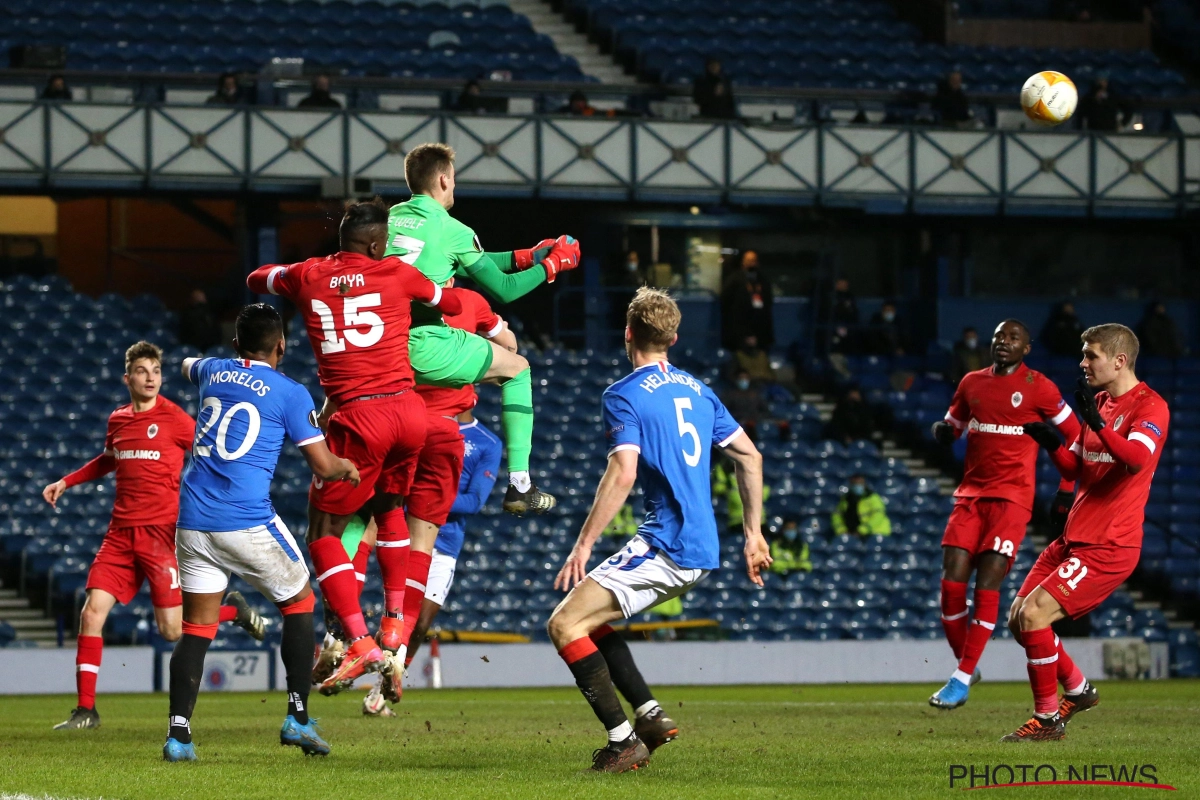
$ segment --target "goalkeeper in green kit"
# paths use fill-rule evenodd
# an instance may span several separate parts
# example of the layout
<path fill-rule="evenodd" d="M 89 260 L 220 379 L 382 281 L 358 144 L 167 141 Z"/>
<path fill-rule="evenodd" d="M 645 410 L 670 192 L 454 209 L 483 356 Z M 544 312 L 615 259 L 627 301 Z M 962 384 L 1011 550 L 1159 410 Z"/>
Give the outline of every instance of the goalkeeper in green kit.
<path fill-rule="evenodd" d="M 544 241 L 529 250 L 485 253 L 473 231 L 447 213 L 454 203 L 454 150 L 446 144 L 430 143 L 417 146 L 405 156 L 405 177 L 413 198 L 390 208 L 386 256 L 396 256 L 417 269 L 433 282 L 442 286 L 455 277 L 468 278 L 501 303 L 512 302 L 544 282 L 553 282 L 559 273 L 579 266 L 579 244 L 569 236 Z M 409 355 L 417 383 L 439 386 L 458 387 L 481 382 L 498 383 L 503 391 L 501 420 L 505 436 L 510 481 L 502 507 L 509 513 L 543 512 L 555 507 L 555 497 L 539 490 L 532 482 L 529 471 L 533 424 L 531 371 L 526 359 L 478 335 L 445 324 L 438 309 L 413 303 Z"/>

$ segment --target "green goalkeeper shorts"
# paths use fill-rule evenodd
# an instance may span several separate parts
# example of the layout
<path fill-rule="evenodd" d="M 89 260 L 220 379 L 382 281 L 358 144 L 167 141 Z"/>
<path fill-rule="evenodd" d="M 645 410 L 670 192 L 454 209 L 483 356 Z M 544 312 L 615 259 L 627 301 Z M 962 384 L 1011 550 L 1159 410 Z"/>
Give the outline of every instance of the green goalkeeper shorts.
<path fill-rule="evenodd" d="M 479 383 L 491 367 L 493 356 L 492 344 L 487 340 L 475 334 L 446 325 L 425 325 L 411 329 L 409 341 L 409 352 L 410 360 L 417 382 L 421 384 L 448 387 L 458 387 Z"/>

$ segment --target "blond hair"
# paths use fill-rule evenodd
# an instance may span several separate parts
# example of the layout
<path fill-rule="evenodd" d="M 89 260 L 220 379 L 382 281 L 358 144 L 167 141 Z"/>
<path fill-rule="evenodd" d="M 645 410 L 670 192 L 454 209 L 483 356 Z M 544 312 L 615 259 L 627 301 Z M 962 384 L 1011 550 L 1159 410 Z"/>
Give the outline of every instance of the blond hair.
<path fill-rule="evenodd" d="M 672 345 L 682 318 L 681 313 L 675 301 L 663 291 L 647 287 L 640 287 L 636 293 L 627 310 L 627 324 L 631 332 L 634 348 L 644 352 L 664 352 Z"/>
<path fill-rule="evenodd" d="M 127 375 L 134 364 L 137 360 L 145 359 L 153 360 L 162 365 L 162 350 L 158 346 L 146 341 L 140 341 L 127 348 L 125 355 L 125 370 Z"/>
<path fill-rule="evenodd" d="M 426 193 L 432 188 L 438 174 L 448 174 L 454 163 L 455 152 L 451 146 L 441 143 L 424 143 L 413 148 L 406 156 L 404 162 L 404 171 L 406 183 L 413 194 Z"/>
<path fill-rule="evenodd" d="M 1081 341 L 1085 344 L 1095 344 L 1100 346 L 1106 356 L 1111 359 L 1122 353 L 1126 355 L 1128 368 L 1133 372 L 1140 349 L 1139 340 L 1134 332 L 1126 326 L 1116 323 L 1107 323 L 1088 328 L 1081 335 Z"/>

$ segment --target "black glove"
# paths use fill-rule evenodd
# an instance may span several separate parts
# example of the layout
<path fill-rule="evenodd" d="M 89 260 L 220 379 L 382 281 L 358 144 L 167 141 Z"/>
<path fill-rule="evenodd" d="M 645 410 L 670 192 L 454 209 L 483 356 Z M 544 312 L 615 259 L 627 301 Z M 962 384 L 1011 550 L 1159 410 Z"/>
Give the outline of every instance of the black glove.
<path fill-rule="evenodd" d="M 1094 395 L 1085 377 L 1080 377 L 1077 384 L 1079 388 L 1075 391 L 1076 409 L 1085 423 L 1094 431 L 1099 432 L 1105 428 L 1105 422 L 1101 417 L 1094 399 Z"/>
<path fill-rule="evenodd" d="M 1058 490 L 1049 508 L 1049 523 L 1055 537 L 1061 536 L 1064 531 L 1068 516 L 1074 501 L 1074 493 L 1069 491 Z"/>
<path fill-rule="evenodd" d="M 1036 441 L 1038 445 L 1051 453 L 1056 452 L 1063 443 L 1053 425 L 1045 422 L 1033 422 L 1023 424 L 1024 432 Z"/>
<path fill-rule="evenodd" d="M 956 431 L 952 425 L 944 421 L 938 421 L 933 424 L 931 430 L 933 437 L 938 444 L 947 445 L 951 445 L 955 441 Z"/>

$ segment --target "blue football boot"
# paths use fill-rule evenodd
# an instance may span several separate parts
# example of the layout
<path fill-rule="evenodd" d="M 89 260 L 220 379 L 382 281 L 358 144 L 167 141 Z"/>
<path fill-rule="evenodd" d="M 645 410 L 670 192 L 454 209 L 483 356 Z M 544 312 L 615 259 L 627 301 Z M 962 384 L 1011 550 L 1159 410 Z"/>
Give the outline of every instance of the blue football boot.
<path fill-rule="evenodd" d="M 324 756 L 329 754 L 331 750 L 330 745 L 319 735 L 316 725 L 316 720 L 312 719 L 306 725 L 302 725 L 291 715 L 287 715 L 280 732 L 280 739 L 281 745 L 298 747 L 307 755 L 317 755 Z"/>
<path fill-rule="evenodd" d="M 969 683 L 964 683 L 952 676 L 943 687 L 929 699 L 929 705 L 942 710 L 950 710 L 960 707 L 967 702 L 970 686 L 978 682 L 981 678 L 981 674 L 977 668 L 972 675 Z"/>
<path fill-rule="evenodd" d="M 197 761 L 198 759 L 193 743 L 183 743 L 173 738 L 168 738 L 163 747 L 163 759 L 168 762 Z"/>

